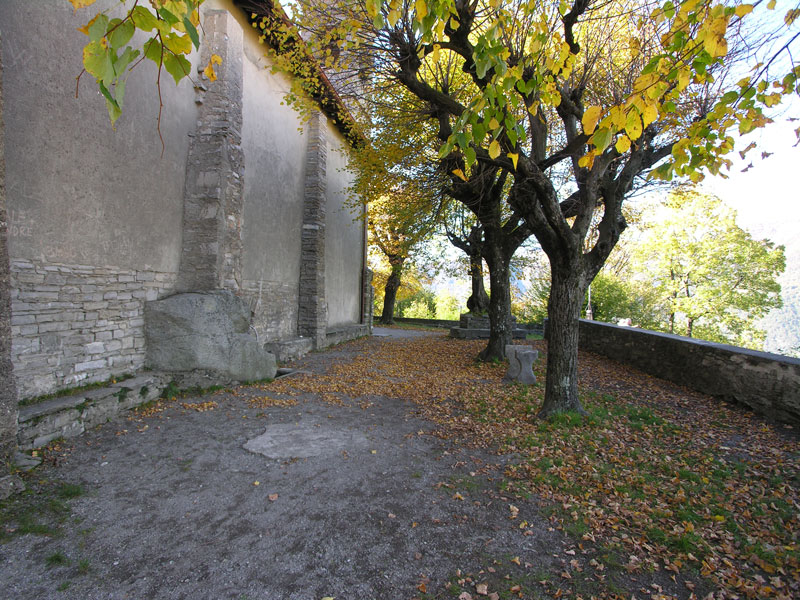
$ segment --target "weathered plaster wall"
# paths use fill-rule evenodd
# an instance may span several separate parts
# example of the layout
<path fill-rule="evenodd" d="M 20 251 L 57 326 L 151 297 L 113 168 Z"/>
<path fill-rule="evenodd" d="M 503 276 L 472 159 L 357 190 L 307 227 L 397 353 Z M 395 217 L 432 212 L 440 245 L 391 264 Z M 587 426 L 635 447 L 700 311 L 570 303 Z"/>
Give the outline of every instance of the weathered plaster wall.
<path fill-rule="evenodd" d="M 800 360 L 788 357 L 635 328 L 614 326 L 610 324 L 580 320 L 580 348 L 594 352 L 635 367 L 647 373 L 708 394 L 740 402 L 765 415 L 787 422 L 800 423 Z"/>
<path fill-rule="evenodd" d="M 363 220 L 358 219 L 361 212 L 353 209 L 348 201 L 348 189 L 353 179 L 353 173 L 347 170 L 347 145 L 340 134 L 327 124 L 327 137 L 329 144 L 327 168 L 325 250 L 325 294 L 328 306 L 328 328 L 361 322 L 361 296 L 352 292 L 360 289 L 364 266 L 363 258 L 364 246 Z"/>
<path fill-rule="evenodd" d="M 6 156 L 12 292 L 12 354 L 21 397 L 36 395 L 78 383 L 107 379 L 110 375 L 142 367 L 143 357 L 141 319 L 144 300 L 171 293 L 179 261 L 187 146 L 197 118 L 191 82 L 177 87 L 167 80 L 162 87 L 164 106 L 160 129 L 165 143 L 163 157 L 157 128 L 158 98 L 153 88 L 154 68 L 143 62 L 129 78 L 123 115 L 112 129 L 104 102 L 88 75 L 81 78 L 79 98 L 75 98 L 75 78 L 80 71 L 84 35 L 75 30 L 87 20 L 88 10 L 74 14 L 69 2 L 4 0 L 0 4 L 0 26 L 4 59 L 6 144 L 15 150 Z M 115 4 L 107 0 L 91 7 L 101 8 Z"/>
<path fill-rule="evenodd" d="M 281 102 L 290 85 L 284 77 L 270 72 L 264 46 L 259 44 L 254 31 L 245 36 L 243 115 L 242 143 L 245 150 L 246 174 L 244 183 L 243 272 L 243 291 L 254 313 L 254 324 L 262 340 L 286 339 L 297 336 L 298 304 L 300 269 L 301 231 L 303 215 L 305 161 L 307 140 L 305 135 L 298 131 L 302 124 L 297 114 Z"/>
<path fill-rule="evenodd" d="M 154 68 L 147 60 L 137 67 L 128 81 L 124 112 L 113 131 L 103 99 L 88 75 L 81 78 L 79 98 L 75 98 L 76 76 L 82 71 L 81 56 L 86 37 L 75 29 L 85 24 L 89 10 L 74 14 L 70 3 L 58 1 L 3 0 L 0 4 L 0 22 L 5 60 L 6 112 L 6 145 L 15 150 L 7 155 L 7 193 L 10 222 L 10 253 L 15 258 L 71 264 L 100 264 L 167 272 L 177 270 L 180 242 L 175 232 L 180 230 L 187 145 L 196 120 L 193 86 L 187 82 L 178 87 L 166 80 L 161 88 L 165 103 L 160 129 L 165 143 L 163 158 L 157 129 L 158 99 L 153 88 Z M 114 3 L 107 1 L 93 5 L 92 10 Z"/>
<path fill-rule="evenodd" d="M 11 358 L 11 334 L 10 321 L 11 315 L 9 259 L 7 245 L 7 229 L 5 183 L 4 122 L 3 99 L 3 61 L 2 44 L 0 38 L 0 499 L 6 495 L 8 471 L 5 467 L 16 448 L 17 404 L 17 393 Z"/>

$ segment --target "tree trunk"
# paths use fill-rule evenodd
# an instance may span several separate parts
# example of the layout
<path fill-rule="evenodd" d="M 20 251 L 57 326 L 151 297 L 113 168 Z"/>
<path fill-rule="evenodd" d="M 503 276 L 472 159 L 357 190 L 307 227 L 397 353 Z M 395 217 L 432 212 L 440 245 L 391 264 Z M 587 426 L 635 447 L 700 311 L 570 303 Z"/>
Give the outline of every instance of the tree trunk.
<path fill-rule="evenodd" d="M 484 249 L 490 276 L 490 290 L 489 305 L 490 335 L 487 347 L 479 354 L 478 358 L 483 361 L 504 360 L 506 356 L 505 346 L 512 343 L 511 318 L 510 307 L 511 303 L 510 288 L 510 259 L 505 257 L 499 244 L 493 244 L 488 235 L 486 245 Z"/>
<path fill-rule="evenodd" d="M 483 262 L 482 254 L 470 254 L 470 272 L 472 287 L 472 294 L 467 301 L 467 307 L 470 313 L 476 314 L 483 314 L 487 311 L 490 301 L 485 289 L 484 283 Z"/>
<path fill-rule="evenodd" d="M 690 317 L 688 318 L 687 331 L 687 337 L 692 338 L 693 334 L 693 330 L 694 318 Z"/>
<path fill-rule="evenodd" d="M 401 283 L 400 269 L 393 268 L 391 273 L 387 279 L 384 291 L 384 297 L 383 310 L 379 322 L 380 324 L 389 325 L 394 325 L 394 310 L 397 292 Z"/>
<path fill-rule="evenodd" d="M 579 319 L 586 286 L 581 284 L 581 278 L 577 265 L 559 264 L 552 260 L 551 273 L 551 289 L 548 303 L 547 366 L 544 403 L 538 417 L 547 417 L 558 412 L 575 411 L 586 415 L 578 396 L 578 333 Z"/>

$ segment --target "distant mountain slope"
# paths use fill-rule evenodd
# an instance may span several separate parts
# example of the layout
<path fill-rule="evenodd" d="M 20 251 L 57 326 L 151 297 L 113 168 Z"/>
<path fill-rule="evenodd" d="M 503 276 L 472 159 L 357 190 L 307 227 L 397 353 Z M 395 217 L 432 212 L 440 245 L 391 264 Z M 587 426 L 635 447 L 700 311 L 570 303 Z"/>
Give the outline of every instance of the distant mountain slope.
<path fill-rule="evenodd" d="M 783 308 L 771 311 L 761 322 L 767 333 L 765 351 L 800 357 L 800 219 L 777 224 L 746 227 L 756 237 L 769 239 L 786 246 L 786 269 L 780 280 L 782 290 Z"/>

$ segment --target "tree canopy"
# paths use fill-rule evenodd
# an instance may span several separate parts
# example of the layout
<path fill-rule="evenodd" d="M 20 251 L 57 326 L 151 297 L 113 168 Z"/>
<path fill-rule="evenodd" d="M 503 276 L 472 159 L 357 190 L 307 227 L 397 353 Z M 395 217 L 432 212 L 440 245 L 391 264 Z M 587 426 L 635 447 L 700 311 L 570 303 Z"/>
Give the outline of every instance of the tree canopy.
<path fill-rule="evenodd" d="M 661 328 L 672 333 L 709 340 L 760 348 L 765 334 L 757 328 L 755 321 L 781 305 L 781 288 L 777 278 L 785 268 L 784 248 L 765 240 L 755 240 L 735 223 L 735 212 L 724 205 L 720 199 L 690 190 L 681 190 L 670 195 L 665 217 L 652 225 L 643 241 L 634 251 L 639 279 L 657 295 L 666 313 L 662 318 Z"/>

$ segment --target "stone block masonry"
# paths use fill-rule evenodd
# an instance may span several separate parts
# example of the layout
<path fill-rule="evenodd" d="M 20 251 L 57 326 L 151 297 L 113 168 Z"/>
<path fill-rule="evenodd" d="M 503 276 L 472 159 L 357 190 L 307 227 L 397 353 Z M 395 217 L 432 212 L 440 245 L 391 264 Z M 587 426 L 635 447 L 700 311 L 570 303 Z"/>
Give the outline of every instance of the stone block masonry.
<path fill-rule="evenodd" d="M 105 423 L 115 418 L 121 413 L 158 398 L 171 380 L 171 374 L 152 372 L 102 388 L 82 391 L 70 396 L 62 397 L 20 408 L 19 415 L 18 442 L 21 449 L 39 448 L 56 439 L 75 437 L 87 430 Z"/>
<path fill-rule="evenodd" d="M 793 358 L 663 333 L 591 321 L 581 320 L 579 328 L 579 344 L 581 349 L 591 351 L 639 369 L 649 374 L 707 394 L 744 404 L 759 413 L 783 422 L 800 424 L 800 359 Z"/>
<path fill-rule="evenodd" d="M 203 26 L 204 38 L 198 76 L 204 83 L 196 88 L 199 107 L 197 129 L 190 144 L 186 175 L 181 258 L 177 287 L 181 291 L 224 289 L 238 291 L 241 285 L 243 180 L 245 163 L 241 136 L 242 120 L 242 33 L 229 11 L 214 10 L 207 13 Z M 213 82 L 202 76 L 202 66 L 207 64 L 212 54 L 220 55 L 222 62 L 217 68 L 217 79 Z"/>
<path fill-rule="evenodd" d="M 301 266 L 299 290 L 298 333 L 303 337 L 308 337 L 314 340 L 315 347 L 320 348 L 326 346 L 327 306 L 325 296 L 325 232 L 326 214 L 325 199 L 327 160 L 327 142 L 322 124 L 322 114 L 316 111 L 312 116 L 307 126 L 308 146 L 307 150 L 303 222 L 301 236 Z"/>
<path fill-rule="evenodd" d="M 144 316 L 144 301 L 160 299 L 173 292 L 177 274 L 148 271 L 138 271 L 107 267 L 55 264 L 29 260 L 15 260 L 11 262 L 12 298 L 12 355 L 20 398 L 34 397 L 54 390 L 108 379 L 112 376 L 137 370 L 143 366 L 145 357 Z"/>

